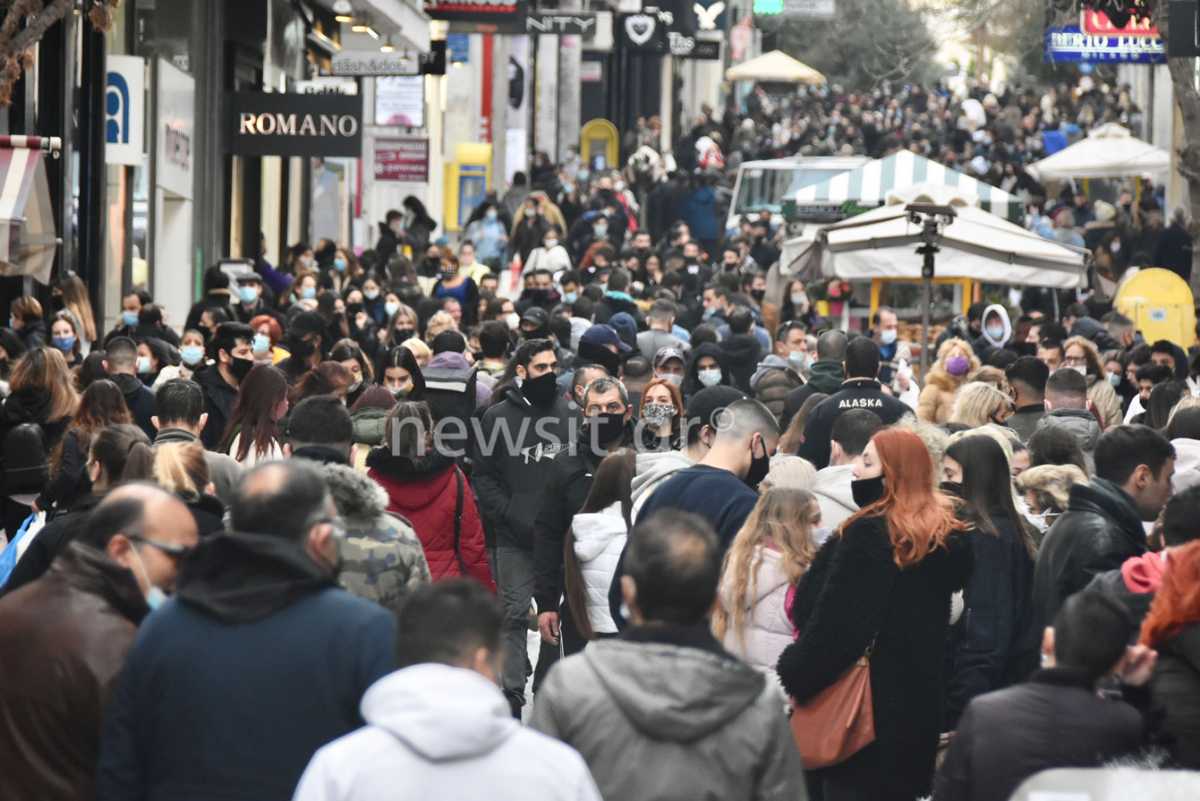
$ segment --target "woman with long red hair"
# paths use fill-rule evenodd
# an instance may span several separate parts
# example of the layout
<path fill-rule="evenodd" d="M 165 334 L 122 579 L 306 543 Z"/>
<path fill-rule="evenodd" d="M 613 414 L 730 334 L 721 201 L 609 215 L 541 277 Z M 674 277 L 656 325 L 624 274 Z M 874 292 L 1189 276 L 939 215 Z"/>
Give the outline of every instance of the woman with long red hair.
<path fill-rule="evenodd" d="M 846 520 L 822 548 L 797 587 L 791 616 L 799 638 L 782 653 L 777 669 L 784 688 L 797 706 L 806 706 L 846 674 L 863 656 L 868 654 L 874 741 L 838 762 L 809 772 L 810 786 L 826 799 L 910 800 L 930 793 L 937 745 L 942 723 L 943 665 L 952 594 L 963 588 L 970 572 L 970 550 L 951 499 L 936 489 L 933 461 L 921 440 L 909 430 L 887 429 L 876 434 L 855 462 L 852 489 L 859 511 Z"/>
<path fill-rule="evenodd" d="M 1166 571 L 1141 630 L 1140 643 L 1156 650 L 1158 657 L 1151 683 L 1154 706 L 1165 711 L 1163 727 L 1173 740 L 1170 749 L 1174 766 L 1191 770 L 1200 769 L 1200 542 L 1192 542 L 1181 547 L 1169 549 Z"/>

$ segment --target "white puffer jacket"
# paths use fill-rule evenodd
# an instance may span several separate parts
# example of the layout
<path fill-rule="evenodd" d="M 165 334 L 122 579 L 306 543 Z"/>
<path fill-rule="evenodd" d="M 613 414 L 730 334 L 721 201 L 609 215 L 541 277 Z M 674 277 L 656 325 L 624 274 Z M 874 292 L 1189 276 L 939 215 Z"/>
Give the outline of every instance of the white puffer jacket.
<path fill-rule="evenodd" d="M 598 634 L 614 634 L 618 629 L 612 617 L 609 605 L 609 591 L 628 533 L 619 502 L 615 503 L 600 512 L 575 514 L 571 528 L 575 539 L 574 550 L 579 561 L 585 587 L 586 604 L 589 621 L 594 632 Z"/>
<path fill-rule="evenodd" d="M 738 631 L 731 626 L 725 633 L 722 644 L 728 651 L 778 682 L 775 669 L 780 655 L 786 646 L 793 642 L 793 627 L 786 610 L 786 599 L 790 585 L 780 566 L 781 556 L 777 551 L 759 546 L 755 555 L 756 560 L 761 554 L 762 560 L 757 569 L 757 582 L 751 581 L 754 592 L 753 596 L 742 600 L 748 607 L 742 630 Z M 722 578 L 719 600 L 732 621 L 733 606 L 737 602 L 733 597 L 733 575 L 727 570 Z"/>

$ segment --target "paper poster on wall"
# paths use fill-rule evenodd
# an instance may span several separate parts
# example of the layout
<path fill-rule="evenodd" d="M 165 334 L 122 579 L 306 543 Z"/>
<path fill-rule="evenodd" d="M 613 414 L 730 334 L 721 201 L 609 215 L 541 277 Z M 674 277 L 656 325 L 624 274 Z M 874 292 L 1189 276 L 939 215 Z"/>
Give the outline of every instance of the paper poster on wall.
<path fill-rule="evenodd" d="M 381 77 L 376 79 L 375 100 L 375 124 L 382 126 L 395 126 L 417 128 L 424 127 L 424 76 L 398 76 L 396 77 Z"/>

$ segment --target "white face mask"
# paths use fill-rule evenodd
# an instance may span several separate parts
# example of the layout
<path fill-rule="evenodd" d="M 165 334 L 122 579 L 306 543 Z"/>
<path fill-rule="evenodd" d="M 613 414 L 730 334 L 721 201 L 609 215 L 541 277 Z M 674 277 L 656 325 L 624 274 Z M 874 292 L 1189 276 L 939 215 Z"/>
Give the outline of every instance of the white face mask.
<path fill-rule="evenodd" d="M 805 370 L 811 366 L 809 355 L 805 352 L 801 351 L 791 351 L 788 356 L 788 363 L 797 371 Z"/>
<path fill-rule="evenodd" d="M 791 294 L 790 298 L 793 306 L 798 310 L 802 311 L 806 311 L 809 305 L 809 300 L 806 292 L 797 292 Z"/>
<path fill-rule="evenodd" d="M 520 323 L 520 316 L 514 312 L 506 315 L 504 319 L 510 330 L 517 330 Z"/>
<path fill-rule="evenodd" d="M 1087 373 L 1087 369 L 1086 366 L 1073 365 L 1069 367 L 1081 375 L 1086 377 Z"/>
<path fill-rule="evenodd" d="M 700 369 L 697 374 L 698 380 L 706 387 L 711 387 L 721 384 L 722 372 L 719 368 Z"/>
<path fill-rule="evenodd" d="M 677 387 L 681 386 L 683 378 L 682 374 L 668 373 L 660 376 L 659 377 L 671 384 Z"/>

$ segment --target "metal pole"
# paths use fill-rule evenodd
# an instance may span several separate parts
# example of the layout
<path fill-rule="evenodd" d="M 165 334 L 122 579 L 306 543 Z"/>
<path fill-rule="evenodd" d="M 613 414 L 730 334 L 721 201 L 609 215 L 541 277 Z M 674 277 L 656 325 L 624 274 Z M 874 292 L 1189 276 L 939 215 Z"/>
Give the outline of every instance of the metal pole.
<path fill-rule="evenodd" d="M 922 327 L 921 376 L 925 380 L 930 360 L 930 339 L 931 309 L 933 298 L 933 279 L 935 272 L 935 255 L 939 250 L 935 243 L 938 231 L 936 217 L 929 215 L 923 220 L 922 231 L 922 246 L 916 251 L 923 256 L 922 274 L 924 286 L 924 300 L 922 312 Z"/>
<path fill-rule="evenodd" d="M 922 336 L 921 367 L 921 376 L 923 382 L 928 374 L 930 342 L 929 332 L 931 320 L 930 308 L 932 303 L 933 283 L 931 278 L 924 278 L 924 301 L 922 313 L 922 323 L 923 327 Z M 925 257 L 927 261 L 932 261 L 933 255 L 928 253 Z"/>

